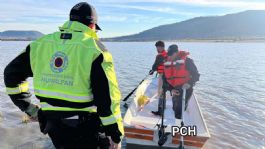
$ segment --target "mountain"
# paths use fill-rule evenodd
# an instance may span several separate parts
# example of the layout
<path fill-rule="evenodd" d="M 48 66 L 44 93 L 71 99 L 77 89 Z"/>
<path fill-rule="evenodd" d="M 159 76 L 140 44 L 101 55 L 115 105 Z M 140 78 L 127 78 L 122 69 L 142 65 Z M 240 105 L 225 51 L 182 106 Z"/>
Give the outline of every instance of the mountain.
<path fill-rule="evenodd" d="M 136 34 L 125 36 L 110 38 L 106 38 L 102 40 L 109 41 L 142 41 L 165 40 L 222 40 L 233 39 L 231 40 L 258 39 L 265 39 L 265 10 L 249 10 L 242 12 L 233 14 L 229 14 L 222 16 L 218 16 L 198 17 L 184 21 L 166 25 L 159 26 Z"/>
<path fill-rule="evenodd" d="M 0 39 L 3 40 L 34 40 L 44 35 L 40 32 L 36 31 L 22 31 L 14 30 L 10 30 L 8 31 L 0 32 Z"/>

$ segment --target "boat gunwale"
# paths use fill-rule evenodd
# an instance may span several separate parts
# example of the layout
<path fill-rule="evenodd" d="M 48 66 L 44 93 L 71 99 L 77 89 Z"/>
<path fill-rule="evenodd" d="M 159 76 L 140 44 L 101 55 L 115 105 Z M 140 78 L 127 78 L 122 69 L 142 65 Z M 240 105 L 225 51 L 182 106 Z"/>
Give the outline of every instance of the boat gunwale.
<path fill-rule="evenodd" d="M 202 124 L 203 122 L 202 128 L 206 129 L 205 130 L 205 134 L 204 132 L 203 135 L 198 136 L 188 136 L 183 138 L 189 138 L 184 141 L 188 143 L 187 145 L 192 143 L 199 144 L 201 145 L 191 146 L 194 147 L 198 146 L 196 147 L 202 148 L 211 136 L 208 129 L 203 115 L 202 114 L 201 108 L 197 99 L 197 98 L 193 92 L 193 95 L 192 95 L 195 101 L 196 105 L 198 109 L 197 109 L 199 113 Z M 131 119 L 129 115 L 127 115 L 128 110 L 132 110 L 130 105 L 134 103 L 130 103 L 129 107 L 126 111 L 124 117 L 127 117 L 128 118 L 126 122 L 124 121 L 125 134 L 126 139 L 132 140 L 134 142 L 133 140 L 142 140 L 149 141 L 155 143 L 154 140 L 149 140 L 137 138 L 129 137 L 126 136 L 126 134 L 139 136 L 144 137 L 146 136 L 151 137 L 151 134 L 132 132 L 134 131 L 125 131 L 129 129 L 134 129 L 140 131 L 148 131 L 153 132 L 152 137 L 155 138 L 155 132 L 156 130 L 149 128 L 144 127 L 142 128 L 138 128 L 133 125 L 130 125 L 130 123 Z M 152 82 L 154 78 L 150 78 L 146 80 L 145 80 L 142 85 L 140 85 L 136 91 L 135 96 L 132 101 L 133 102 L 135 102 L 135 100 L 138 96 L 137 97 L 137 92 L 139 92 L 139 89 L 143 89 L 144 88 L 140 86 L 146 86 L 145 91 L 148 86 L 148 85 L 152 84 Z M 180 140 L 175 137 L 172 137 L 172 141 L 171 144 L 174 144 L 173 141 L 178 141 Z M 192 140 L 192 138 L 195 138 L 195 140 Z M 135 143 L 137 144 L 136 141 Z M 129 111 L 131 112 L 133 111 Z M 138 145 L 140 145 L 139 143 Z M 178 137 L 178 134 L 177 135 Z"/>
<path fill-rule="evenodd" d="M 198 101 L 197 98 L 193 92 L 193 96 L 195 100 L 198 107 L 198 108 L 200 115 L 201 118 L 203 122 L 204 128 L 205 128 L 208 139 L 211 137 L 210 133 L 207 126 L 203 115 L 202 116 L 202 112 Z"/>

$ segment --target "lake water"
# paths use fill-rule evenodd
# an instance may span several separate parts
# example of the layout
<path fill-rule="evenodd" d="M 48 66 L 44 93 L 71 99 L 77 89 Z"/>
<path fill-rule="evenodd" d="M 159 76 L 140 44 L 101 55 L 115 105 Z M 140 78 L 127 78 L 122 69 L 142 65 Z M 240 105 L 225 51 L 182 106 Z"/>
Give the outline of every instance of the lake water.
<path fill-rule="evenodd" d="M 191 43 L 178 43 L 180 48 L 191 52 L 190 57 L 193 58 L 201 75 L 200 81 L 195 85 L 195 91 L 208 127 L 211 134 L 211 137 L 205 145 L 203 149 L 217 149 L 221 148 L 232 149 L 265 149 L 265 43 Z M 29 146 L 34 147 L 34 142 L 39 142 L 37 148 L 43 145 L 49 139 L 40 133 L 36 123 L 26 124 L 21 124 L 21 116 L 23 115 L 12 103 L 4 91 L 3 75 L 3 71 L 8 62 L 18 55 L 22 49 L 24 49 L 29 42 L 14 41 L 6 42 L 1 41 L 0 44 L 0 148 L 26 148 Z M 128 43 L 108 42 L 105 45 L 113 55 L 118 79 L 121 90 L 124 97 L 146 76 L 154 60 L 156 53 L 153 42 L 132 42 Z M 173 43 L 166 43 L 166 47 Z"/>

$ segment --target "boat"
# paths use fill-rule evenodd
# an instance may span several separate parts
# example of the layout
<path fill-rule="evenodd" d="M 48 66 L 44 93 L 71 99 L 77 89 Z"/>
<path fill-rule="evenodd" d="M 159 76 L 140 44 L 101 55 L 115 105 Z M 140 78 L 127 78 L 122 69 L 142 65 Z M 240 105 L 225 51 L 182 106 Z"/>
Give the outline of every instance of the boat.
<path fill-rule="evenodd" d="M 131 102 L 125 114 L 124 118 L 124 122 L 126 145 L 126 149 L 146 149 L 153 148 L 151 149 L 162 148 L 169 149 L 178 148 L 180 143 L 181 138 L 180 133 L 174 133 L 175 135 L 173 137 L 172 126 L 181 126 L 181 119 L 175 119 L 174 112 L 172 108 L 172 103 L 171 96 L 169 92 L 166 93 L 166 107 L 164 111 L 164 118 L 163 122 L 164 126 L 166 126 L 164 130 L 167 135 L 166 139 L 162 145 L 158 143 L 160 139 L 159 134 L 160 134 L 159 127 L 161 124 L 162 120 L 160 116 L 153 115 L 151 111 L 157 111 L 158 99 L 157 94 L 158 78 L 154 77 L 155 78 L 149 78 L 142 82 L 140 86 L 136 90 L 135 96 Z M 197 100 L 194 94 L 193 94 L 188 102 L 188 104 L 183 116 L 183 121 L 185 126 L 196 126 L 197 133 L 196 135 L 184 136 L 184 142 L 185 149 L 195 149 L 202 148 L 206 142 L 210 138 L 210 134 L 202 114 Z M 143 100 L 140 103 L 139 100 Z"/>

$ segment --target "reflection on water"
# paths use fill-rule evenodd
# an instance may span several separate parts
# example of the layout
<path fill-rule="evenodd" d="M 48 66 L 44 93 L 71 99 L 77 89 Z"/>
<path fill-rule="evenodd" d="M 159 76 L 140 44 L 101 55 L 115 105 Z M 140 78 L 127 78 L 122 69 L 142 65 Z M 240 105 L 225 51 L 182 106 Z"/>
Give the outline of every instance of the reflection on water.
<path fill-rule="evenodd" d="M 201 75 L 200 81 L 196 85 L 195 90 L 210 132 L 212 137 L 205 145 L 204 149 L 229 148 L 254 148 L 265 149 L 265 53 L 265 43 L 178 43 L 181 49 L 189 51 L 197 66 Z M 115 67 L 123 97 L 125 97 L 147 74 L 152 64 L 156 54 L 154 47 L 154 43 L 150 42 L 142 43 L 135 42 L 125 43 L 116 43 L 104 43 L 114 56 Z M 8 147 L 16 146 L 23 142 L 21 138 L 17 138 L 16 144 L 11 144 L 16 141 L 1 141 L 14 138 L 14 130 L 21 132 L 28 140 L 32 139 L 32 135 L 42 136 L 38 131 L 37 125 L 33 125 L 36 129 L 27 129 L 22 131 L 19 127 L 21 112 L 13 105 L 8 97 L 4 93 L 3 74 L 3 70 L 10 60 L 16 56 L 29 42 L 0 42 L 0 111 L 4 118 L 1 123 L 0 117 L 0 133 L 5 135 L 1 135 L 0 140 L 0 144 L 8 144 Z M 171 43 L 166 43 L 167 47 Z M 126 109 L 122 109 L 124 113 Z"/>

